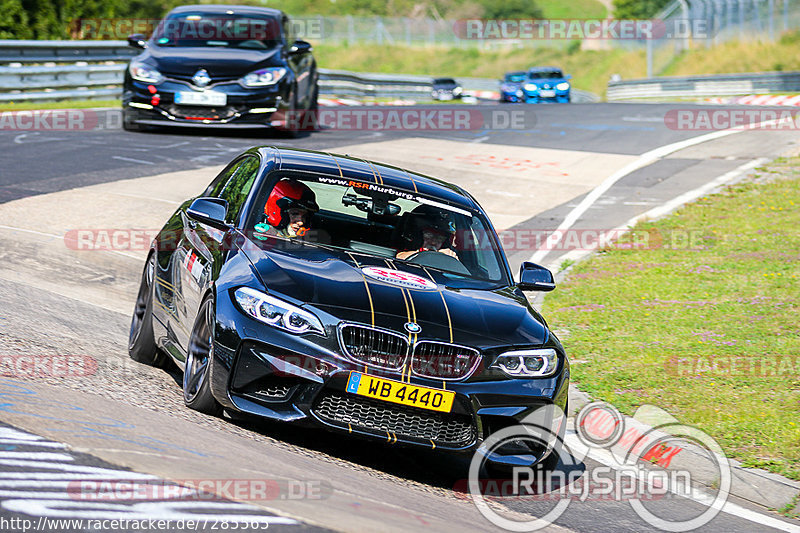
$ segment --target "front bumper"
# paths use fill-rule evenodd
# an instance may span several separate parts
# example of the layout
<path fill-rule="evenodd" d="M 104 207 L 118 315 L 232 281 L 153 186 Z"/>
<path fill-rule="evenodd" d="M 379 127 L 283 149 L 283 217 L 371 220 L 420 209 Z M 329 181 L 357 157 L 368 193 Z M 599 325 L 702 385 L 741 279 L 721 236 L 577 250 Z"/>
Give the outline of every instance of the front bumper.
<path fill-rule="evenodd" d="M 123 112 L 126 123 L 163 126 L 206 126 L 227 128 L 280 127 L 289 108 L 288 89 L 279 85 L 257 89 L 247 89 L 239 85 L 236 81 L 222 82 L 211 85 L 207 89 L 226 94 L 226 104 L 219 106 L 193 105 L 182 105 L 175 102 L 175 93 L 195 91 L 190 84 L 179 80 L 168 79 L 156 86 L 138 82 L 133 80 L 126 83 L 123 93 Z"/>
<path fill-rule="evenodd" d="M 540 91 L 534 92 L 524 91 L 524 103 L 541 103 L 545 102 L 562 103 L 570 103 L 570 91 L 555 91 L 551 96 L 548 92 L 543 96 Z"/>
<path fill-rule="evenodd" d="M 342 355 L 335 336 L 322 337 L 317 335 L 297 336 L 249 321 L 241 325 L 237 319 L 233 330 L 229 327 L 218 330 L 211 375 L 212 394 L 228 409 L 269 419 L 307 425 L 384 442 L 457 452 L 472 452 L 492 433 L 510 426 L 516 426 L 540 408 L 555 405 L 566 410 L 570 366 L 565 362 L 554 377 L 539 379 L 505 379 L 485 381 L 477 374 L 463 381 L 443 381 L 406 375 L 406 383 L 456 392 L 451 413 L 444 413 L 396 404 L 348 393 L 346 389 L 351 370 L 403 382 L 402 374 L 383 371 L 354 362 Z M 514 464 L 539 462 L 548 455 L 549 447 L 489 460 Z M 564 420 L 550 420 L 555 434 Z M 219 318 L 221 304 L 228 306 L 221 297 L 217 302 Z"/>

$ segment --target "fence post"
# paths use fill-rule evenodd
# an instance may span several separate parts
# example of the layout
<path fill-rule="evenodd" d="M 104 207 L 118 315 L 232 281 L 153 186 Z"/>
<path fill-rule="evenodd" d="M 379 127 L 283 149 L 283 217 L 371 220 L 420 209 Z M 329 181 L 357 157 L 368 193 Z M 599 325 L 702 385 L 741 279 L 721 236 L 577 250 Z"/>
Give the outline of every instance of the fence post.
<path fill-rule="evenodd" d="M 770 41 L 775 41 L 774 13 L 774 0 L 768 0 L 768 4 L 769 18 L 768 20 L 769 36 Z"/>
<path fill-rule="evenodd" d="M 744 2 L 747 0 L 739 0 L 738 10 L 739 16 L 739 36 L 740 40 L 742 39 L 744 30 Z"/>
<path fill-rule="evenodd" d="M 353 16 L 347 16 L 348 30 L 348 41 L 351 46 L 356 42 L 355 26 Z"/>
<path fill-rule="evenodd" d="M 783 28 L 785 32 L 789 29 L 788 12 L 788 6 L 789 0 L 783 0 Z"/>

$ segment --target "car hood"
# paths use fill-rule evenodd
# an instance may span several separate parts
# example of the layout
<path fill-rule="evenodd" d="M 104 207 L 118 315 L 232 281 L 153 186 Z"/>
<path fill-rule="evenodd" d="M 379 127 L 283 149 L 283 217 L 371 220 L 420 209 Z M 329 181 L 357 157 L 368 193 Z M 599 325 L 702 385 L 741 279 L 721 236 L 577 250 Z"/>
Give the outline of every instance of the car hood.
<path fill-rule="evenodd" d="M 412 320 L 423 328 L 418 337 L 484 348 L 495 346 L 521 346 L 542 345 L 547 339 L 548 331 L 543 319 L 527 302 L 524 296 L 513 287 L 453 279 L 436 270 L 406 263 L 374 257 L 309 246 L 296 245 L 296 250 L 276 250 L 263 242 L 244 249 L 267 291 L 301 305 L 307 304 L 333 316 L 336 320 L 364 323 L 404 333 L 404 324 Z M 363 269 L 373 267 L 392 269 L 433 280 L 436 286 L 429 290 L 406 289 L 365 275 Z"/>
<path fill-rule="evenodd" d="M 203 47 L 149 47 L 143 59 L 153 65 L 164 74 L 170 75 L 192 76 L 200 69 L 205 69 L 212 78 L 227 77 L 239 77 L 259 68 L 271 66 L 282 65 L 281 47 L 277 47 L 267 50 L 255 50 Z"/>

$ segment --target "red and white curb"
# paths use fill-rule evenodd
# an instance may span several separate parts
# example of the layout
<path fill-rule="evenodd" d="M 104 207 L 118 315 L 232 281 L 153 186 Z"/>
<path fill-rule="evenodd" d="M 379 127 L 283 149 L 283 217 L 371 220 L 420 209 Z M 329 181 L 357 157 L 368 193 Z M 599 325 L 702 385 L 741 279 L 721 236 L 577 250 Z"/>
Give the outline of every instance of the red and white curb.
<path fill-rule="evenodd" d="M 412 100 L 396 100 L 384 102 L 366 102 L 352 99 L 342 98 L 320 98 L 318 102 L 320 106 L 328 107 L 339 106 L 364 106 L 368 105 L 389 106 L 403 106 L 414 105 L 417 103 Z"/>
<path fill-rule="evenodd" d="M 740 105 L 782 106 L 800 106 L 800 95 L 750 95 L 738 97 L 720 97 L 710 98 L 705 101 L 715 104 Z"/>

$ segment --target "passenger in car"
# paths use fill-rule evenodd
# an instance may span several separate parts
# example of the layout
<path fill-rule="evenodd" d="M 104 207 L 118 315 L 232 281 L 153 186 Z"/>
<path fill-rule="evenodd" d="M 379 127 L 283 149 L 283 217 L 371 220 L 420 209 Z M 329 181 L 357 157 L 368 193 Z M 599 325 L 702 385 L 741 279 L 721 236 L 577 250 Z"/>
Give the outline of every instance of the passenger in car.
<path fill-rule="evenodd" d="M 421 205 L 414 209 L 408 216 L 405 224 L 406 228 L 402 235 L 410 249 L 396 253 L 396 259 L 407 259 L 418 253 L 426 251 L 437 251 L 458 259 L 457 254 L 453 249 L 456 231 L 455 224 L 450 213 L 425 205 Z"/>

